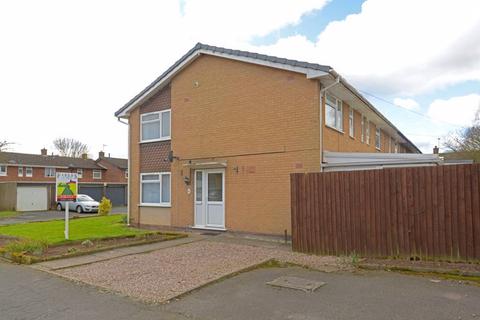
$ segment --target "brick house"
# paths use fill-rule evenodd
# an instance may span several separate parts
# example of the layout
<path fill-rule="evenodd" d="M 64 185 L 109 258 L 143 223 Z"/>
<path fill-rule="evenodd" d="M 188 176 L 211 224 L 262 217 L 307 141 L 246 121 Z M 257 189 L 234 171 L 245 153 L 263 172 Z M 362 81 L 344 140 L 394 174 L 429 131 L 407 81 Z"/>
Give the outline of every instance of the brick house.
<path fill-rule="evenodd" d="M 31 211 L 55 208 L 55 172 L 77 172 L 79 176 L 79 193 L 87 194 L 99 201 L 103 195 L 110 199 L 114 205 L 127 205 L 127 184 L 128 168 L 126 159 L 106 157 L 101 151 L 97 160 L 90 159 L 85 155 L 80 158 L 63 157 L 54 155 L 48 155 L 46 149 L 42 149 L 40 154 L 29 154 L 9 152 L 0 152 L 0 210 L 6 210 Z"/>
<path fill-rule="evenodd" d="M 284 230 L 290 233 L 290 173 L 321 171 L 324 151 L 336 152 L 389 153 L 420 153 L 416 146 L 411 142 L 383 115 L 330 67 L 241 51 L 209 46 L 199 43 L 146 88 L 115 113 L 116 117 L 129 120 L 130 196 L 129 214 L 132 223 L 138 224 L 239 231 L 268 234 L 283 234 Z"/>

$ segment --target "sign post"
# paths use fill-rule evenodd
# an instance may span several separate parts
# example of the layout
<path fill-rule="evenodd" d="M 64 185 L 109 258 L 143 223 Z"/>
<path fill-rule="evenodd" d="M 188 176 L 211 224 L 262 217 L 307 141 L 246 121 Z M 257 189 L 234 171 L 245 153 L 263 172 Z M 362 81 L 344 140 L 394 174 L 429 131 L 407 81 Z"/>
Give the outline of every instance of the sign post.
<path fill-rule="evenodd" d="M 78 177 L 77 173 L 63 172 L 56 172 L 56 202 L 63 202 L 65 207 L 65 229 L 64 231 L 66 241 L 69 239 L 69 202 L 75 201 L 78 193 Z"/>

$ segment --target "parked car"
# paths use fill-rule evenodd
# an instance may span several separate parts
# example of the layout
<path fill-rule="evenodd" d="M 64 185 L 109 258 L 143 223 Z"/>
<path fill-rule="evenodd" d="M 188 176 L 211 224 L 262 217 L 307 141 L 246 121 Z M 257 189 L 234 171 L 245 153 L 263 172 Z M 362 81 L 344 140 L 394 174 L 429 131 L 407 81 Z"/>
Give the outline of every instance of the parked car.
<path fill-rule="evenodd" d="M 99 203 L 89 196 L 85 194 L 78 194 L 75 202 L 72 201 L 68 202 L 69 208 L 69 210 L 73 210 L 79 213 L 86 212 L 98 212 Z M 63 201 L 57 203 L 57 210 L 61 211 L 65 209 L 66 205 L 67 202 Z"/>

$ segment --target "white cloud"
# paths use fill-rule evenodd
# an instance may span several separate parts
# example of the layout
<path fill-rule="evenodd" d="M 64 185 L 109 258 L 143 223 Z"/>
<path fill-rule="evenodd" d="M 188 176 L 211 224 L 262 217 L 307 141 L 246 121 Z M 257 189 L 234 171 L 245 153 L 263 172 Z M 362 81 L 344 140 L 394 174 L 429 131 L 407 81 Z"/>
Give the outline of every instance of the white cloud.
<path fill-rule="evenodd" d="M 410 110 L 418 109 L 419 105 L 416 101 L 410 98 L 402 99 L 404 98 L 395 98 L 393 101 L 394 104 L 403 108 Z"/>
<path fill-rule="evenodd" d="M 247 41 L 255 36 L 264 35 L 278 28 L 299 22 L 302 15 L 324 6 L 328 0 L 266 1 L 179 0 L 105 1 L 86 0 L 81 2 L 57 0 L 32 1 L 0 1 L 0 24 L 2 47 L 0 51 L 0 109 L 1 113 L 0 138 L 16 142 L 13 150 L 21 152 L 38 152 L 44 146 L 52 150 L 51 140 L 60 136 L 72 137 L 87 143 L 94 155 L 106 143 L 106 151 L 116 156 L 127 156 L 127 127 L 117 122 L 112 114 L 180 57 L 198 41 L 237 48 L 248 47 Z"/>
<path fill-rule="evenodd" d="M 316 57 L 314 61 L 332 66 L 361 88 L 379 93 L 402 95 L 413 95 L 469 80 L 480 80 L 480 5 L 478 1 L 468 0 L 443 1 L 427 0 L 418 1 L 414 0 L 397 1 L 367 0 L 363 5 L 360 13 L 347 16 L 344 20 L 331 22 L 318 37 L 317 41 L 312 42 L 305 38 L 294 37 L 282 39 L 279 43 L 261 48 L 273 53 L 283 53 L 286 47 L 290 48 L 286 53 L 292 57 L 310 59 Z M 296 46 L 303 50 L 295 50 Z"/>
<path fill-rule="evenodd" d="M 437 99 L 433 101 L 429 107 L 428 114 L 434 121 L 449 123 L 461 126 L 470 126 L 474 120 L 477 111 L 480 107 L 480 94 L 470 94 L 463 96 L 453 97 L 449 99 Z"/>

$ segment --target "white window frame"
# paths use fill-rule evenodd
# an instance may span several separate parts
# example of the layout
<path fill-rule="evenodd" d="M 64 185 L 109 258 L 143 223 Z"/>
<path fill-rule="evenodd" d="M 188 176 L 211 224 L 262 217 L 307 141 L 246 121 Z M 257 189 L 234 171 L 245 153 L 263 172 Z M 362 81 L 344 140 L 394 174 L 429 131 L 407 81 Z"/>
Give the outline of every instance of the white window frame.
<path fill-rule="evenodd" d="M 17 168 L 18 177 L 23 177 L 24 175 L 24 168 L 20 166 L 18 167 Z"/>
<path fill-rule="evenodd" d="M 366 141 L 367 145 L 370 145 L 370 122 L 367 117 L 366 122 Z"/>
<path fill-rule="evenodd" d="M 25 167 L 25 177 L 32 177 L 33 175 L 33 168 L 31 167 Z"/>
<path fill-rule="evenodd" d="M 327 118 L 327 109 L 329 106 L 334 108 L 335 110 L 335 125 L 329 124 L 325 121 L 326 126 L 334 129 L 343 133 L 343 101 L 330 94 L 325 94 L 325 118 Z M 333 103 L 328 103 L 331 102 Z"/>
<path fill-rule="evenodd" d="M 8 172 L 8 167 L 5 165 L 0 165 L 0 176 L 7 176 Z"/>
<path fill-rule="evenodd" d="M 172 192 L 171 185 L 172 183 L 171 172 L 150 172 L 146 173 L 141 173 L 140 176 L 140 205 L 143 206 L 169 207 L 171 207 L 171 199 L 172 195 L 171 190 Z M 160 202 L 158 203 L 145 203 L 142 201 L 143 197 L 143 183 L 159 183 L 159 188 Z M 170 176 L 170 182 L 169 186 L 170 192 L 170 201 L 168 202 L 162 202 L 162 187 L 163 183 L 162 182 L 163 176 L 167 176 L 166 175 Z M 158 180 L 148 180 L 144 182 L 142 178 L 146 175 L 157 175 L 159 176 Z"/>
<path fill-rule="evenodd" d="M 171 113 L 171 109 L 166 109 L 166 110 L 144 113 L 140 115 L 140 137 L 141 135 L 140 142 L 142 143 L 149 142 L 162 141 L 171 140 L 171 117 L 172 117 Z M 159 123 L 159 127 L 160 137 L 158 138 L 148 139 L 144 139 L 143 136 L 143 124 L 146 123 L 156 122 L 158 121 Z M 170 131 L 168 136 L 166 136 L 162 137 L 162 124 L 163 114 L 164 114 L 169 112 L 170 116 L 169 123 Z M 143 121 L 143 117 L 153 114 L 157 114 L 159 115 L 159 119 L 147 121 Z"/>
<path fill-rule="evenodd" d="M 102 179 L 102 171 L 100 170 L 92 170 L 92 178 L 94 179 L 98 179 L 96 180 Z M 96 177 L 96 173 L 98 174 L 99 172 L 99 176 L 97 175 Z"/>
<path fill-rule="evenodd" d="M 83 169 L 79 168 L 78 170 L 77 168 L 77 174 L 78 178 L 81 178 L 79 179 L 83 178 Z"/>
<path fill-rule="evenodd" d="M 377 150 L 381 150 L 381 130 L 380 128 L 376 128 L 375 139 L 375 146 Z"/>
<path fill-rule="evenodd" d="M 395 142 L 394 149 L 394 153 L 398 153 L 398 144 L 399 143 Z"/>
<path fill-rule="evenodd" d="M 48 178 L 55 178 L 56 176 L 56 168 L 49 167 L 45 167 L 45 169 L 44 176 Z M 52 172 L 53 170 L 53 175 L 49 175 L 49 173 L 47 176 L 47 172 L 50 173 Z"/>
<path fill-rule="evenodd" d="M 365 141 L 365 123 L 366 117 L 362 115 L 361 116 L 361 142 L 364 143 Z"/>
<path fill-rule="evenodd" d="M 353 138 L 354 138 L 354 111 L 350 106 L 349 111 L 349 136 Z"/>
<path fill-rule="evenodd" d="M 128 179 L 128 169 L 125 169 L 124 172 L 125 179 Z"/>

